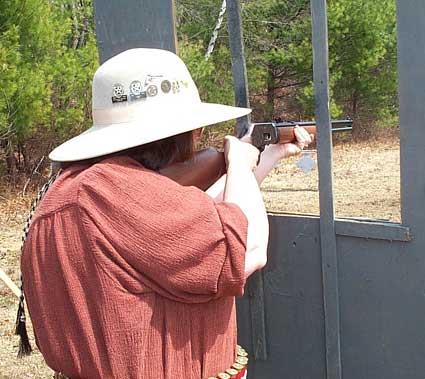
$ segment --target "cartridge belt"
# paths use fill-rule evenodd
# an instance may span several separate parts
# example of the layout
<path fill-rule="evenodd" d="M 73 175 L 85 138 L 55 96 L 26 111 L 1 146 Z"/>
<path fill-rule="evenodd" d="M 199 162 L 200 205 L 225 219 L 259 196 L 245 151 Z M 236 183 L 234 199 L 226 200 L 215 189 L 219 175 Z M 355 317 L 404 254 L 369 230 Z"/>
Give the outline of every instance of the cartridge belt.
<path fill-rule="evenodd" d="M 248 363 L 248 354 L 241 346 L 237 345 L 237 356 L 234 363 L 231 367 L 215 376 L 207 378 L 210 379 L 242 379 L 245 377 Z"/>

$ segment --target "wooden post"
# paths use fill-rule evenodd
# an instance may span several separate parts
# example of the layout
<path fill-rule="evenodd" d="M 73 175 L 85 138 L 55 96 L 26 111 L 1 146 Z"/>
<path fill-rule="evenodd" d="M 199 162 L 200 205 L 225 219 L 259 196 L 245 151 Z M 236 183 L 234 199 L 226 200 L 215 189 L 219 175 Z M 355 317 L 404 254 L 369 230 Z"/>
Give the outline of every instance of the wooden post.
<path fill-rule="evenodd" d="M 110 58 L 127 49 L 140 47 L 165 49 L 173 52 L 177 52 L 177 43 L 175 25 L 175 7 L 174 0 L 122 0 L 118 1 L 108 0 L 95 0 L 94 5 L 95 9 L 96 31 L 99 52 L 100 62 L 101 63 Z"/>

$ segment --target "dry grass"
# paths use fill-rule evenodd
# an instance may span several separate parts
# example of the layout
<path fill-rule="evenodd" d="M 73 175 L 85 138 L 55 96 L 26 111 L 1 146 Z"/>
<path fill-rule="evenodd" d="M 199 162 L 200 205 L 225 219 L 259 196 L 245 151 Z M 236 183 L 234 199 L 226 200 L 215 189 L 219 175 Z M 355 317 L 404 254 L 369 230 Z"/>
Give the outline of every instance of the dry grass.
<path fill-rule="evenodd" d="M 399 190 L 399 146 L 397 138 L 393 137 L 360 143 L 345 143 L 334 146 L 334 196 L 337 216 L 344 216 L 374 218 L 400 221 Z M 265 201 L 270 211 L 318 214 L 319 210 L 318 175 L 316 169 L 305 175 L 296 166 L 296 158 L 284 162 L 269 176 L 262 186 Z M 45 365 L 40 353 L 36 352 L 32 357 L 19 360 L 15 358 L 18 340 L 13 334 L 16 308 L 16 300 L 10 291 L 0 282 L 0 379 L 51 378 L 53 374 Z M 17 284 L 19 277 L 19 254 L 21 230 L 33 195 L 23 197 L 5 188 L 0 188 L 0 267 L 8 273 Z"/>
<path fill-rule="evenodd" d="M 338 217 L 348 217 L 381 219 L 400 222 L 400 177 L 399 144 L 397 138 L 392 137 L 388 139 L 375 140 L 371 142 L 346 143 L 335 146 L 333 150 L 333 174 L 335 212 Z M 318 167 L 305 175 L 296 165 L 299 158 L 293 158 L 282 163 L 265 181 L 262 186 L 265 201 L 269 211 L 278 212 L 288 212 L 310 214 L 319 214 Z"/>
<path fill-rule="evenodd" d="M 17 307 L 17 300 L 9 289 L 8 290 L 1 281 L 0 283 L 0 379 L 12 379 L 35 378 L 39 379 L 52 378 L 52 371 L 46 366 L 42 357 L 37 349 L 32 356 L 22 359 L 15 358 L 18 350 L 18 339 L 14 334 L 14 329 Z M 34 194 L 23 197 L 4 187 L 0 193 L 0 266 L 12 279 L 15 283 L 19 284 L 19 259 L 20 243 L 22 232 L 22 227 L 24 222 Z M 31 325 L 29 325 L 32 346 L 35 347 Z"/>

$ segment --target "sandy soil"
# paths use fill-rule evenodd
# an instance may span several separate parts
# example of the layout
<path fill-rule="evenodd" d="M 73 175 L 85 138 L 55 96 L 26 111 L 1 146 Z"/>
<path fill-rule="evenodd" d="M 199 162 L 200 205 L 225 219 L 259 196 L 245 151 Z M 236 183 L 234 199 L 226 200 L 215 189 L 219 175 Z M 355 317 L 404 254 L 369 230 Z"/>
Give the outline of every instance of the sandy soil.
<path fill-rule="evenodd" d="M 344 143 L 333 148 L 333 178 L 335 213 L 337 217 L 349 217 L 382 219 L 396 222 L 400 222 L 400 174 L 399 145 L 397 140 L 394 138 L 390 140 L 359 143 Z M 318 167 L 307 173 L 303 172 L 296 166 L 300 158 L 293 158 L 281 163 L 262 184 L 262 189 L 267 207 L 269 211 L 312 214 L 319 214 Z M 317 155 L 312 153 L 313 160 L 317 161 Z"/>
<path fill-rule="evenodd" d="M 335 146 L 333 163 L 334 177 L 334 196 L 336 216 L 383 219 L 398 222 L 400 218 L 399 144 L 396 138 L 362 143 L 346 143 Z M 275 212 L 288 212 L 312 214 L 319 214 L 319 200 L 317 168 L 305 175 L 296 165 L 298 159 L 293 158 L 281 163 L 265 181 L 262 186 L 265 201 L 269 210 Z M 40 353 L 36 351 L 31 357 L 21 360 L 15 359 L 18 341 L 13 334 L 17 304 L 15 296 L 0 282 L 0 379 L 51 378 L 53 374 L 46 366 Z M 17 284 L 19 277 L 19 255 L 21 231 L 32 196 L 25 197 L 0 187 L 0 266 Z"/>

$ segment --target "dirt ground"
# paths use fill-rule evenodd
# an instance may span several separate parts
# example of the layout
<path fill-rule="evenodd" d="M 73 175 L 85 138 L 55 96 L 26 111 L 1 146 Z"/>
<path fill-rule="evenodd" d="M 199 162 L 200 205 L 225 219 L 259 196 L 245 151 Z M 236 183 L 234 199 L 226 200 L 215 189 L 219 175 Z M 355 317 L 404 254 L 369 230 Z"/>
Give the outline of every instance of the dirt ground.
<path fill-rule="evenodd" d="M 345 142 L 334 147 L 333 167 L 334 175 L 334 195 L 336 215 L 340 217 L 373 218 L 400 222 L 400 190 L 399 147 L 398 138 L 393 137 L 358 143 Z M 261 187 L 268 210 L 272 212 L 283 212 L 313 214 L 319 214 L 319 200 L 317 167 L 309 173 L 305 174 L 296 165 L 299 158 L 294 158 L 281 163 L 265 181 Z M 43 379 L 52 377 L 52 373 L 46 366 L 40 353 L 36 351 L 31 357 L 20 360 L 16 358 L 18 339 L 13 334 L 17 304 L 17 300 L 9 289 L 0 281 L 0 379 L 15 379 L 32 378 Z M 17 284 L 19 277 L 19 255 L 21 231 L 33 195 L 24 197 L 18 193 L 0 187 L 0 266 Z M 33 339 L 31 344 L 35 346 Z"/>
<path fill-rule="evenodd" d="M 0 280 L 0 379 L 14 379 L 35 378 L 39 379 L 52 378 L 51 370 L 46 366 L 42 357 L 37 349 L 32 356 L 22 359 L 15 358 L 18 350 L 18 339 L 14 334 L 14 329 L 17 307 L 17 300 L 9 289 Z M 19 282 L 19 254 L 22 231 L 22 227 L 33 196 L 28 196 L 24 198 L 18 196 L 13 192 L 3 190 L 0 194 L 0 266 L 11 278 L 17 285 Z M 32 330 L 28 329 L 33 348 L 35 345 Z"/>
<path fill-rule="evenodd" d="M 334 147 L 333 152 L 333 180 L 335 213 L 337 217 L 372 218 L 396 222 L 400 222 L 400 167 L 399 142 L 397 138 L 393 137 L 365 142 L 345 142 Z M 310 173 L 304 173 L 297 166 L 300 157 L 290 159 L 280 164 L 262 185 L 262 189 L 267 207 L 269 211 L 311 214 L 318 215 L 319 211 L 318 171 L 317 166 Z M 311 157 L 317 162 L 317 157 L 314 152 Z"/>

